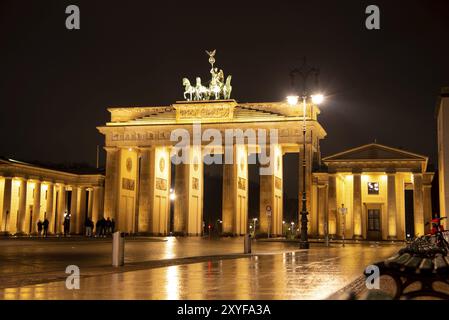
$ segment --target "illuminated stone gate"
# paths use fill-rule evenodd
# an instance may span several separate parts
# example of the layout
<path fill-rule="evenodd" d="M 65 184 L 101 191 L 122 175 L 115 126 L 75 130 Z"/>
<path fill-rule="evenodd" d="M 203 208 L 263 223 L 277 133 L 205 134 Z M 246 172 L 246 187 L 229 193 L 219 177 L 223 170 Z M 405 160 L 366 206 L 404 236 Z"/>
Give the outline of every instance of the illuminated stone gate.
<path fill-rule="evenodd" d="M 215 67 L 215 50 L 207 53 L 209 57 L 211 80 L 204 86 L 198 76 L 194 85 L 186 78 L 182 79 L 185 100 L 166 106 L 108 108 L 112 120 L 97 129 L 105 136 L 105 149 L 107 153 L 105 185 L 104 214 L 115 219 L 120 230 L 131 233 L 161 235 L 168 235 L 172 223 L 174 234 L 201 235 L 203 231 L 203 171 L 215 154 L 223 154 L 222 232 L 226 234 L 241 235 L 248 233 L 248 154 L 268 155 L 270 162 L 264 162 L 260 170 L 271 168 L 268 174 L 260 174 L 259 234 L 283 235 L 283 172 L 290 172 L 283 165 L 283 155 L 287 153 L 299 153 L 299 202 L 304 188 L 307 194 L 308 230 L 310 236 L 323 238 L 327 234 L 336 237 L 357 238 L 374 240 L 405 239 L 405 232 L 423 235 L 426 221 L 432 216 L 430 188 L 434 173 L 427 172 L 427 157 L 376 144 L 365 146 L 326 158 L 321 162 L 320 140 L 326 138 L 326 132 L 317 120 L 321 110 L 309 99 L 303 104 L 282 102 L 274 103 L 240 103 L 230 98 L 232 76 L 225 77 L 223 71 Z M 182 164 L 176 164 L 175 183 L 171 185 L 171 161 L 178 153 L 179 140 L 184 141 L 188 151 Z M 175 189 L 174 221 L 170 221 L 170 188 Z M 305 157 L 305 187 L 301 168 Z M 303 124 L 306 132 L 304 144 Z M 406 212 L 411 218 L 406 221 Z M 414 226 L 406 228 L 406 223 Z"/>
<path fill-rule="evenodd" d="M 232 151 L 232 164 L 223 163 L 223 195 L 222 216 L 224 233 L 240 235 L 248 233 L 248 154 L 263 152 L 259 135 L 255 144 L 249 144 L 248 128 L 258 132 L 265 129 L 267 142 L 272 145 L 269 156 L 274 161 L 271 175 L 262 175 L 260 181 L 260 233 L 267 233 L 270 224 L 271 234 L 282 235 L 283 198 L 283 165 L 282 156 L 286 153 L 301 153 L 298 166 L 302 166 L 302 155 L 306 155 L 307 171 L 306 188 L 308 195 L 312 195 L 312 166 L 319 161 L 319 141 L 327 135 L 317 119 L 320 111 L 316 105 L 309 104 L 306 109 L 307 131 L 305 153 L 302 149 L 302 131 L 303 109 L 299 106 L 292 106 L 286 103 L 239 103 L 234 100 L 216 100 L 212 101 L 183 101 L 167 106 L 108 108 L 112 120 L 97 129 L 104 135 L 107 155 L 105 189 L 105 216 L 115 217 L 120 230 L 132 233 L 165 235 L 169 232 L 170 188 L 175 188 L 177 198 L 174 202 L 174 232 L 201 236 L 203 219 L 203 177 L 204 157 Z M 171 187 L 171 162 L 170 155 L 177 142 L 170 139 L 172 132 L 178 128 L 188 131 L 192 146 L 189 164 L 176 165 L 175 185 Z M 225 130 L 243 130 L 244 140 L 233 137 L 225 151 Z M 217 129 L 223 138 L 219 146 L 210 146 L 211 141 L 215 141 L 210 129 Z M 193 147 L 194 135 L 202 137 L 200 147 Z M 201 124 L 200 132 L 194 132 L 194 124 Z M 266 214 L 267 205 L 273 209 L 271 217 Z M 313 213 L 312 207 L 313 201 L 308 201 L 309 212 Z M 273 130 L 277 131 L 277 142 L 273 138 Z M 312 222 L 316 217 L 312 213 L 309 218 Z M 302 185 L 298 176 L 301 194 Z"/>

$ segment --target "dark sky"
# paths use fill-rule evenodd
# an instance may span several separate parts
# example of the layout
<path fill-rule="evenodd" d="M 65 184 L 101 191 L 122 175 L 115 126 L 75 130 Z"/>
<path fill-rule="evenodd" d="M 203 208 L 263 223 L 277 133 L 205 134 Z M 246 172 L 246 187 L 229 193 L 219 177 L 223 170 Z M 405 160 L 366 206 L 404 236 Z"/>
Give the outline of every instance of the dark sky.
<path fill-rule="evenodd" d="M 303 56 L 307 56 L 310 63 L 321 69 L 321 84 L 327 96 L 320 120 L 329 135 L 322 143 L 322 150 L 325 155 L 374 141 L 428 155 L 435 161 L 436 148 L 435 103 L 441 86 L 449 85 L 449 4 L 448 0 L 412 1 L 321 1 L 224 1 L 82 1 L 40 0 L 36 1 L 0 0 L 0 155 L 31 161 L 35 159 L 53 162 L 95 162 L 95 148 L 104 141 L 95 128 L 109 119 L 106 106 L 168 105 L 182 98 L 181 77 L 186 76 L 192 79 L 197 75 L 207 77 L 209 67 L 204 49 L 217 49 L 217 65 L 233 77 L 233 97 L 242 102 L 281 101 L 289 90 L 289 70 L 300 64 Z M 379 5 L 381 12 L 381 31 L 368 31 L 365 27 L 365 7 L 370 4 Z M 81 31 L 70 31 L 65 28 L 65 7 L 70 4 L 79 5 L 81 13 Z"/>

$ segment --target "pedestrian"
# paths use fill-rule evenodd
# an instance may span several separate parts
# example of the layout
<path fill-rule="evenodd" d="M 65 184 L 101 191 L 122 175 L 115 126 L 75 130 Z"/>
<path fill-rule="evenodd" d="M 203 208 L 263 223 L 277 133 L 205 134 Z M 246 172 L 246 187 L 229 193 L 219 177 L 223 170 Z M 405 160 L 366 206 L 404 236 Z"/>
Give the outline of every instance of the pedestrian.
<path fill-rule="evenodd" d="M 43 224 L 41 220 L 39 219 L 37 223 L 37 226 L 38 236 L 41 236 L 42 231 L 43 227 Z"/>
<path fill-rule="evenodd" d="M 64 228 L 64 236 L 68 236 L 70 233 L 70 215 L 67 213 L 66 212 L 63 224 Z"/>
<path fill-rule="evenodd" d="M 86 235 L 87 237 L 91 237 L 92 235 L 93 222 L 91 221 L 89 217 L 88 217 L 85 222 Z"/>
<path fill-rule="evenodd" d="M 46 218 L 45 217 L 43 224 L 43 236 L 46 237 L 48 236 L 48 234 L 49 220 Z"/>
<path fill-rule="evenodd" d="M 106 237 L 106 221 L 103 216 L 102 219 L 100 221 L 100 234 L 102 237 Z"/>
<path fill-rule="evenodd" d="M 113 219 L 111 219 L 111 232 L 114 233 L 115 231 L 115 220 Z"/>
<path fill-rule="evenodd" d="M 105 224 L 106 229 L 106 233 L 108 236 L 111 232 L 111 228 L 112 226 L 110 218 L 108 217 L 106 221 L 106 226 Z"/>
<path fill-rule="evenodd" d="M 97 221 L 95 225 L 95 233 L 96 237 L 100 237 L 101 235 L 101 219 L 97 220 Z"/>

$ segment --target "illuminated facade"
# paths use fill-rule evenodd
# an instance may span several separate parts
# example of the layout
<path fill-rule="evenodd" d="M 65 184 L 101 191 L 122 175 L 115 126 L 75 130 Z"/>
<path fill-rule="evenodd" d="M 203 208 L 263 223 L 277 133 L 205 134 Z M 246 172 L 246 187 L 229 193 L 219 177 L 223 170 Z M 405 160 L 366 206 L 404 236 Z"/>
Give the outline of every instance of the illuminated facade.
<path fill-rule="evenodd" d="M 430 231 L 426 225 L 432 218 L 431 185 L 434 173 L 426 172 L 428 157 L 373 143 L 346 151 L 323 159 L 327 167 L 327 173 L 314 173 L 318 205 L 314 213 L 317 218 L 312 226 L 320 236 L 324 235 L 325 212 L 328 212 L 329 233 L 338 237 L 342 235 L 344 224 L 346 237 L 358 239 L 379 240 L 404 240 L 407 235 L 422 235 Z M 346 215 L 340 214 L 342 205 L 348 209 Z M 346 221 L 342 222 L 343 216 Z"/>
<path fill-rule="evenodd" d="M 260 136 L 250 144 L 247 135 L 242 142 L 233 137 L 230 145 L 224 146 L 224 137 L 219 146 L 211 148 L 209 144 L 212 139 L 210 130 L 216 130 L 222 137 L 226 136 L 225 130 L 243 130 L 246 135 L 249 129 L 256 131 L 265 130 L 273 162 L 273 170 L 270 174 L 261 176 L 259 225 L 261 233 L 278 234 L 282 234 L 283 198 L 283 155 L 287 153 L 300 152 L 301 158 L 298 166 L 302 166 L 302 129 L 303 109 L 299 106 L 293 107 L 286 103 L 239 103 L 234 100 L 219 100 L 215 101 L 182 101 L 169 106 L 160 107 L 108 108 L 112 120 L 98 129 L 104 135 L 107 155 L 105 190 L 105 215 L 115 218 L 121 230 L 134 233 L 164 235 L 168 234 L 170 224 L 174 225 L 173 233 L 192 235 L 202 235 L 203 208 L 203 161 L 206 156 L 232 151 L 232 164 L 223 164 L 223 187 L 222 202 L 223 233 L 239 235 L 248 233 L 248 155 L 262 152 Z M 312 167 L 319 159 L 319 141 L 327 135 L 317 119 L 320 111 L 316 105 L 308 105 L 306 111 L 307 133 L 306 137 L 307 189 L 310 195 L 312 191 Z M 195 134 L 202 137 L 199 147 L 191 147 L 190 158 L 198 160 L 176 166 L 175 183 L 171 187 L 171 151 L 177 142 L 170 139 L 172 132 L 178 129 L 185 129 L 193 141 Z M 175 188 L 174 221 L 170 221 L 170 188 Z M 193 125 L 201 123 L 200 132 L 194 132 Z M 277 141 L 271 136 L 274 130 L 277 135 Z M 269 216 L 266 211 L 267 206 L 271 208 Z M 312 202 L 308 202 L 310 211 Z"/>
<path fill-rule="evenodd" d="M 73 235 L 83 233 L 85 219 L 88 215 L 95 223 L 103 214 L 103 196 L 104 176 L 100 174 L 75 174 L 41 167 L 9 159 L 0 159 L 0 232 L 4 234 L 16 235 L 37 233 L 37 222 L 48 218 L 49 224 L 48 232 L 52 234 L 58 234 L 63 232 L 63 221 L 65 212 L 71 215 L 70 231 Z"/>
<path fill-rule="evenodd" d="M 436 114 L 437 118 L 438 146 L 438 165 L 439 187 L 440 213 L 440 217 L 447 217 L 449 208 L 449 174 L 448 170 L 449 166 L 449 88 L 443 88 L 439 101 L 438 101 Z M 447 225 L 447 220 L 442 222 Z"/>
<path fill-rule="evenodd" d="M 199 160 L 175 166 L 175 183 L 171 186 L 171 152 L 177 142 L 170 139 L 173 130 L 182 128 L 194 136 L 193 124 L 200 123 L 201 129 L 198 135 L 204 138 L 209 129 L 218 129 L 224 137 L 226 129 L 273 129 L 278 131 L 278 140 L 273 147 L 274 171 L 269 175 L 260 175 L 260 208 L 259 219 L 260 233 L 282 234 L 283 200 L 283 173 L 288 171 L 283 169 L 282 156 L 287 153 L 299 153 L 301 159 L 297 165 L 301 168 L 304 151 L 302 145 L 302 107 L 281 103 L 239 103 L 234 100 L 214 101 L 204 101 L 178 102 L 170 106 L 148 107 L 109 108 L 111 121 L 97 129 L 105 136 L 107 156 L 105 190 L 105 215 L 116 218 L 119 229 L 131 233 L 165 235 L 171 232 L 188 235 L 201 235 L 203 216 L 203 162 L 206 155 L 222 153 L 226 149 L 224 145 L 212 150 L 209 145 L 212 137 L 201 141 L 200 147 L 192 147 L 189 157 Z M 416 154 L 375 144 L 365 146 L 323 159 L 328 168 L 326 172 L 312 171 L 321 166 L 320 140 L 326 137 L 326 133 L 318 121 L 319 107 L 309 103 L 306 110 L 306 190 L 308 199 L 309 223 L 309 233 L 311 237 L 324 237 L 327 227 L 330 234 L 336 237 L 342 236 L 342 223 L 338 208 L 343 204 L 347 208 L 345 237 L 375 240 L 405 239 L 407 233 L 424 234 L 425 222 L 431 218 L 430 186 L 434 174 L 426 172 L 427 158 Z M 223 192 L 222 211 L 223 233 L 240 235 L 248 233 L 248 186 L 248 155 L 262 151 L 258 139 L 254 146 L 232 139 L 233 164 L 223 164 Z M 170 188 L 176 191 L 173 220 L 170 221 Z M 302 170 L 299 170 L 299 200 L 302 193 Z M 266 211 L 267 207 L 271 208 L 271 216 Z"/>

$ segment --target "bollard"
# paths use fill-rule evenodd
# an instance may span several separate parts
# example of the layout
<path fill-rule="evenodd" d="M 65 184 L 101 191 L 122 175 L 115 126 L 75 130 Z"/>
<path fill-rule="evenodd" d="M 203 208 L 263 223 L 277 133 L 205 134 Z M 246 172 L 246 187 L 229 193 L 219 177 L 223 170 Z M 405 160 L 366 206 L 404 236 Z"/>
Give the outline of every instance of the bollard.
<path fill-rule="evenodd" d="M 251 252 L 251 235 L 247 234 L 246 236 L 245 234 L 244 241 L 244 254 L 250 254 Z"/>
<path fill-rule="evenodd" d="M 112 265 L 115 267 L 123 266 L 124 264 L 124 234 L 119 231 L 118 231 L 114 233 L 113 232 L 112 253 Z"/>

